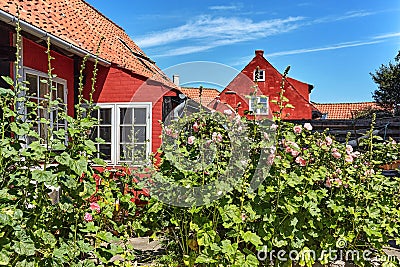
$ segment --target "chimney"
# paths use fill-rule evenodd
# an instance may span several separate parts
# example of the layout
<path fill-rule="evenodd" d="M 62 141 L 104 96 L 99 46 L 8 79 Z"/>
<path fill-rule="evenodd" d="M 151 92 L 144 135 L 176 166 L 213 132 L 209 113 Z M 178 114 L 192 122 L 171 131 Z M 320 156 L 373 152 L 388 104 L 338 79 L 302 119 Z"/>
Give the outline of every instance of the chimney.
<path fill-rule="evenodd" d="M 255 50 L 255 55 L 257 56 L 258 55 L 262 57 L 263 57 L 264 51 L 262 50 Z"/>
<path fill-rule="evenodd" d="M 179 75 L 178 74 L 174 74 L 172 78 L 173 83 L 177 86 L 181 85 L 180 84 Z"/>

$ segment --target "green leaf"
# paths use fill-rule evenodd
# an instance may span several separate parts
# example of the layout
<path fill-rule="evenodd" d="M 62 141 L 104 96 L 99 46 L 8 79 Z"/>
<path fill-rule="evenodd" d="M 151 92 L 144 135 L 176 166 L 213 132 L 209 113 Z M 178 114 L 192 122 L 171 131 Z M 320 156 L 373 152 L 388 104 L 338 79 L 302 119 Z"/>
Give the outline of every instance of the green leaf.
<path fill-rule="evenodd" d="M 14 245 L 12 247 L 16 253 L 20 254 L 21 255 L 31 256 L 35 254 L 35 248 L 34 244 L 31 240 L 29 241 L 14 241 Z"/>
<path fill-rule="evenodd" d="M 260 237 L 256 234 L 249 231 L 248 231 L 244 233 L 243 232 L 242 237 L 245 242 L 249 242 L 256 246 L 256 247 L 262 245 L 262 242 Z"/>
<path fill-rule="evenodd" d="M 8 266 L 10 261 L 9 255 L 10 254 L 4 251 L 6 250 L 1 250 L 0 253 L 0 265 L 4 265 Z"/>
<path fill-rule="evenodd" d="M 87 171 L 87 166 L 88 164 L 87 159 L 83 158 L 81 158 L 77 160 L 72 160 L 70 163 L 70 167 L 76 174 L 80 176 L 81 175 Z"/>
<path fill-rule="evenodd" d="M 13 86 L 14 85 L 14 81 L 12 80 L 13 79 L 7 76 L 1 76 L 1 77 L 8 85 Z"/>

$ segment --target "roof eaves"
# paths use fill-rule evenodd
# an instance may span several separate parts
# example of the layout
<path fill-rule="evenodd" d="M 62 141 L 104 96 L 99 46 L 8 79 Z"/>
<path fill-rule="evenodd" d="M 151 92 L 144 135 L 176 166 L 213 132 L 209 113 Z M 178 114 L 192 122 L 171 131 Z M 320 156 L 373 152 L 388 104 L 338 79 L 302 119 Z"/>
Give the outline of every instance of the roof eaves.
<path fill-rule="evenodd" d="M 9 25 L 16 26 L 18 21 L 22 30 L 39 38 L 44 39 L 50 37 L 51 43 L 75 54 L 79 56 L 84 56 L 89 55 L 91 59 L 95 60 L 97 59 L 100 64 L 108 66 L 111 65 L 111 62 L 99 57 L 94 54 L 60 38 L 37 27 L 27 22 L 18 19 L 18 17 L 8 13 L 0 9 L 0 20 L 4 22 Z"/>

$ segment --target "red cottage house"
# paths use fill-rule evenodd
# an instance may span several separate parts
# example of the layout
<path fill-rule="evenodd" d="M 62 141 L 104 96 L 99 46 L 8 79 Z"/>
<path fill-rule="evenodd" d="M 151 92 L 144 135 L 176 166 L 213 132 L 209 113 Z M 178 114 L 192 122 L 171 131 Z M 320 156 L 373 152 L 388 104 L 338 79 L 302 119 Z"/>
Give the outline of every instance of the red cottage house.
<path fill-rule="evenodd" d="M 244 115 L 245 110 L 251 111 L 261 117 L 272 117 L 271 111 L 274 112 L 279 109 L 277 105 L 270 100 L 278 99 L 280 92 L 280 88 L 282 80 L 282 75 L 264 58 L 262 50 L 255 50 L 255 56 L 250 62 L 229 84 L 219 95 L 219 97 L 208 105 L 210 108 L 219 109 L 219 103 L 227 104 L 234 109 L 237 109 L 240 115 Z M 292 109 L 284 109 L 284 118 L 290 120 L 307 119 L 311 119 L 313 107 L 310 101 L 309 95 L 314 87 L 311 85 L 289 77 L 286 80 L 284 96 L 288 98 L 290 103 L 296 108 Z M 258 80 L 257 78 L 258 89 L 254 88 L 256 77 L 256 73 L 258 69 Z"/>
<path fill-rule="evenodd" d="M 157 149 L 160 144 L 161 127 L 158 123 L 169 110 L 162 104 L 178 97 L 179 92 L 177 88 L 155 64 L 129 37 L 125 31 L 83 0 L 34 0 L 14 1 L 0 0 L 0 74 L 14 77 L 15 44 L 16 40 L 15 29 L 17 14 L 15 2 L 19 4 L 20 12 L 20 23 L 22 31 L 21 75 L 30 82 L 29 89 L 34 101 L 42 101 L 48 89 L 41 81 L 47 72 L 46 40 L 49 36 L 51 43 L 52 66 L 57 77 L 54 81 L 57 88 L 57 97 L 63 99 L 69 115 L 74 116 L 74 106 L 77 102 L 80 66 L 85 55 L 90 55 L 84 73 L 84 97 L 89 97 L 94 60 L 97 48 L 101 39 L 97 80 L 93 97 L 94 101 L 100 108 L 95 115 L 101 119 L 101 123 L 93 133 L 94 137 L 101 137 L 106 143 L 97 145 L 110 165 L 118 165 L 127 160 L 127 152 L 132 149 L 142 152 L 144 156 Z M 38 117 L 46 117 L 50 119 L 54 127 L 67 127 L 66 122 L 54 120 L 51 114 L 39 113 Z M 135 148 L 128 148 L 128 134 L 133 128 L 135 133 Z M 37 131 L 42 135 L 45 126 L 38 123 Z"/>

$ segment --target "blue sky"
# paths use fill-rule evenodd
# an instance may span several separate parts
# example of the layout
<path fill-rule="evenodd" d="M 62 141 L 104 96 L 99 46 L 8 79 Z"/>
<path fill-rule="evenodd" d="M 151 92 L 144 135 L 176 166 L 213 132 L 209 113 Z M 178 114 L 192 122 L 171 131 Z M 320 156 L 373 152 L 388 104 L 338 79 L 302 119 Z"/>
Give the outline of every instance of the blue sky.
<path fill-rule="evenodd" d="M 265 50 L 265 56 L 281 73 L 287 65 L 291 65 L 289 76 L 314 85 L 311 100 L 318 103 L 372 101 L 372 92 L 376 89 L 369 73 L 374 71 L 382 64 L 386 64 L 395 57 L 400 49 L 400 0 L 372 0 L 314 0 L 220 1 L 185 1 L 173 0 L 163 1 L 157 0 L 149 1 L 119 0 L 109 1 L 87 0 L 90 4 L 123 28 L 130 36 L 163 70 L 177 64 L 196 61 L 210 61 L 230 66 L 240 71 L 252 58 L 256 49 Z M 219 73 L 213 72 L 211 76 Z"/>

